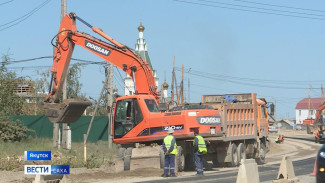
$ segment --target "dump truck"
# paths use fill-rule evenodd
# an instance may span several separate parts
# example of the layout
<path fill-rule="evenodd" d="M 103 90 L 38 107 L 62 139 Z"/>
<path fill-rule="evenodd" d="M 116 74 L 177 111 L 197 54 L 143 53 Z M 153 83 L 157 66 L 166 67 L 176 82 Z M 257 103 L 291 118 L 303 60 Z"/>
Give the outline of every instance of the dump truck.
<path fill-rule="evenodd" d="M 255 158 L 258 164 L 264 164 L 266 152 L 269 146 L 268 133 L 269 126 L 268 121 L 269 115 L 273 115 L 274 111 L 274 104 L 272 103 L 267 104 L 266 100 L 264 98 L 258 99 L 255 93 L 251 93 L 247 94 L 237 94 L 215 95 L 202 95 L 202 104 L 213 106 L 214 109 L 219 111 L 220 117 L 220 127 L 216 129 L 211 129 L 211 134 L 215 134 L 211 137 L 206 136 L 205 139 L 208 143 L 208 153 L 206 157 L 207 160 L 212 160 L 216 164 L 235 166 L 237 166 L 241 159 L 250 158 Z"/>

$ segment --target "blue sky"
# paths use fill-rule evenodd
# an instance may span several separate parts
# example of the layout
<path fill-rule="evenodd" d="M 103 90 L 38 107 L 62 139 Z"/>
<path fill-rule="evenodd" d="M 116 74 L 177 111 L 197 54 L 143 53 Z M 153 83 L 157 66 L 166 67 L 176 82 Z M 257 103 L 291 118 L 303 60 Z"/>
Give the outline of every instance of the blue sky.
<path fill-rule="evenodd" d="M 144 36 L 148 45 L 148 49 L 154 69 L 158 72 L 161 84 L 165 79 L 171 86 L 171 76 L 173 59 L 175 55 L 177 68 L 185 67 L 185 94 L 188 100 L 187 88 L 188 79 L 190 79 L 190 102 L 199 102 L 202 94 L 248 93 L 255 92 L 260 97 L 264 97 L 269 101 L 276 102 L 277 118 L 295 117 L 295 105 L 301 99 L 308 96 L 308 86 L 312 86 L 311 97 L 320 97 L 320 86 L 325 84 L 324 74 L 325 62 L 325 1 L 315 0 L 214 0 L 184 0 L 180 1 L 166 0 L 122 0 L 118 1 L 98 0 L 87 1 L 67 0 L 67 11 L 75 13 L 92 25 L 100 28 L 116 40 L 133 48 L 138 37 L 138 32 L 137 28 L 141 19 L 145 27 Z M 20 60 L 52 55 L 53 49 L 50 42 L 58 31 L 60 20 L 61 0 L 32 0 L 27 2 L 20 0 L 0 0 L 0 54 L 10 53 L 13 60 Z M 97 98 L 100 92 L 104 78 L 104 69 L 96 64 L 83 67 L 82 72 L 83 94 Z M 36 70 L 42 70 L 47 69 L 39 66 L 51 66 L 52 59 L 41 59 L 30 62 L 25 62 L 8 66 L 19 75 L 37 78 Z M 101 61 L 98 57 L 80 48 L 76 48 L 72 57 L 86 60 Z M 119 89 L 119 93 L 122 94 L 122 81 L 119 74 L 115 72 L 115 84 Z M 77 21 L 78 30 L 94 35 L 89 28 Z M 46 3 L 43 7 L 24 19 L 19 19 L 42 4 Z M 181 74 L 178 69 L 176 73 L 180 82 Z M 16 19 L 23 20 L 17 23 Z M 126 75 L 120 71 L 122 76 Z M 252 12 L 258 11 L 263 13 Z"/>

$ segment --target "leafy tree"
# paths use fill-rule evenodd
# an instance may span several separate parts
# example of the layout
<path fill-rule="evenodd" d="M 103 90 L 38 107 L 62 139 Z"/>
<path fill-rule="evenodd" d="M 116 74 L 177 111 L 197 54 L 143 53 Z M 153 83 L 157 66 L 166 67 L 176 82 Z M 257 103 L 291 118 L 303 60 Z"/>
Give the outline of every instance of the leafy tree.
<path fill-rule="evenodd" d="M 34 134 L 34 130 L 29 129 L 25 126 L 19 121 L 13 121 L 8 118 L 9 117 L 4 116 L 0 116 L 0 142 L 9 142 L 20 141 L 27 138 L 28 134 Z"/>
<path fill-rule="evenodd" d="M 49 84 L 50 84 L 48 80 L 49 79 L 51 74 L 51 70 L 49 69 L 45 71 L 42 71 L 42 72 L 38 70 L 36 71 L 37 75 L 41 76 L 40 77 L 36 79 L 35 80 L 34 85 L 36 92 L 37 93 L 44 94 L 48 92 L 49 88 Z"/>
<path fill-rule="evenodd" d="M 16 73 L 8 71 L 6 65 L 8 65 L 11 59 L 9 55 L 10 54 L 7 54 L 2 56 L 2 60 L 0 68 L 0 115 L 17 115 L 22 114 L 23 104 L 26 103 L 24 99 L 24 98 L 18 96 L 16 92 L 15 92 L 17 88 L 19 83 L 25 79 L 22 77 L 18 77 L 17 78 Z"/>
<path fill-rule="evenodd" d="M 67 85 L 67 98 L 85 97 L 85 95 L 81 93 L 81 89 L 82 85 L 79 81 L 79 79 L 81 75 L 81 67 L 82 65 L 78 63 L 74 64 L 69 68 L 67 75 L 67 81 L 66 79 Z"/>
<path fill-rule="evenodd" d="M 99 104 L 96 115 L 103 116 L 103 115 L 107 115 L 107 90 L 104 90 L 104 91 Z M 89 107 L 90 112 L 91 111 L 95 111 L 95 107 L 96 107 L 98 101 L 96 101 L 98 100 L 91 97 L 88 98 L 91 100 L 91 101 L 93 105 Z"/>
<path fill-rule="evenodd" d="M 50 83 L 49 84 L 49 79 L 51 74 L 51 70 L 49 69 L 44 71 L 37 70 L 36 72 L 38 76 L 39 74 L 39 78 L 35 79 L 34 82 L 35 93 L 36 97 L 34 103 L 35 101 L 35 105 L 34 114 L 37 115 L 44 115 L 44 111 L 43 104 L 44 99 L 48 92 Z"/>
<path fill-rule="evenodd" d="M 8 116 L 13 115 L 19 115 L 23 113 L 23 105 L 26 103 L 24 98 L 18 96 L 16 91 L 19 83 L 20 83 L 25 79 L 22 77 L 17 77 L 15 73 L 9 71 L 6 67 L 11 59 L 8 53 L 2 56 L 2 60 L 0 68 L 0 141 L 9 142 L 15 141 L 19 141 L 23 139 L 27 136 L 26 132 L 32 132 L 28 128 L 24 126 L 18 121 L 13 121 L 8 118 Z"/>

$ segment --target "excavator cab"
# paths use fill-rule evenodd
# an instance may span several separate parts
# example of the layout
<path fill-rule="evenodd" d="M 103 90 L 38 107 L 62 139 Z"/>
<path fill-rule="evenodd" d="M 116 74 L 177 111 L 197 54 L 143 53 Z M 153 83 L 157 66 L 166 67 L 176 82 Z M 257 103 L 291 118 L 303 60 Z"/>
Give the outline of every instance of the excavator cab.
<path fill-rule="evenodd" d="M 143 120 L 143 115 L 138 102 L 136 98 L 128 98 L 130 99 L 126 99 L 117 101 L 115 109 L 114 128 L 114 138 L 120 138 L 122 137 L 128 132 L 132 129 Z"/>
<path fill-rule="evenodd" d="M 44 103 L 44 105 L 45 115 L 48 116 L 49 120 L 54 123 L 72 123 L 78 120 L 79 118 L 83 113 L 86 108 L 91 105 L 91 103 L 88 99 L 82 98 L 75 98 L 71 99 L 62 100 L 64 101 L 61 103 Z"/>

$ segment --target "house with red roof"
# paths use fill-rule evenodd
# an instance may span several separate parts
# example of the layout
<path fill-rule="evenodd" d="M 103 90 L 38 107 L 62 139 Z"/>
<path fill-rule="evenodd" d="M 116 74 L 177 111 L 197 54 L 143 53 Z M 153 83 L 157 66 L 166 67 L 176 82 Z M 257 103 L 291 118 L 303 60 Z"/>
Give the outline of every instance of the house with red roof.
<path fill-rule="evenodd" d="M 296 124 L 302 124 L 304 119 L 315 119 L 315 114 L 317 109 L 323 104 L 324 100 L 324 98 L 305 98 L 303 99 L 297 103 L 295 110 L 296 110 Z"/>

